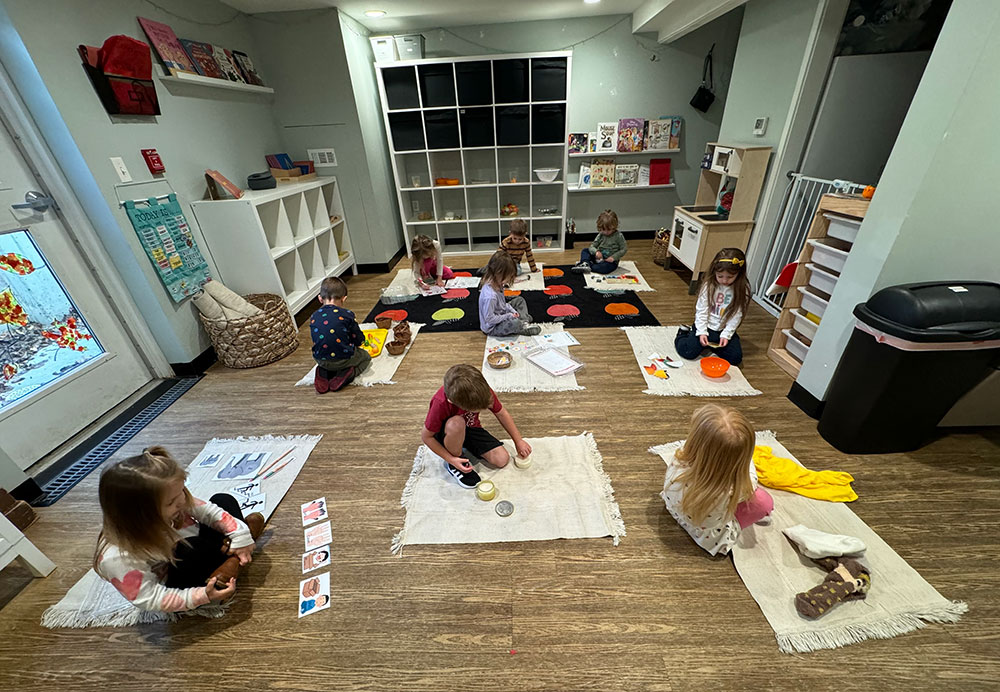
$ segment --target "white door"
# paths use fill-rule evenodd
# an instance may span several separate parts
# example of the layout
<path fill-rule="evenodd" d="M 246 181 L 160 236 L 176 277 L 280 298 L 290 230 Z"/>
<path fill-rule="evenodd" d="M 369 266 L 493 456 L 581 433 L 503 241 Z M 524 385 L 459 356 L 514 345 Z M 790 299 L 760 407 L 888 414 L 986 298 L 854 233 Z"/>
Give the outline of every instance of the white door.
<path fill-rule="evenodd" d="M 28 197 L 49 198 L 47 190 L 19 148 L 9 123 L 0 115 L 0 445 L 22 470 L 67 440 L 152 379 L 150 371 L 118 319 L 93 270 L 85 260 L 74 237 L 58 211 L 58 200 L 52 205 L 39 200 L 34 208 L 14 208 Z"/>

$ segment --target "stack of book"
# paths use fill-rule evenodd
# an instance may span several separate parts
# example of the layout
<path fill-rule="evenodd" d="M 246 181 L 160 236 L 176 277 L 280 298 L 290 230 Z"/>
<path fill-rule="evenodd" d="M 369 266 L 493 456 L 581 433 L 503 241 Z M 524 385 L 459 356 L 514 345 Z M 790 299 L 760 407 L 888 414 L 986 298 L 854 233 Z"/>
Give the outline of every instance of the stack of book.
<path fill-rule="evenodd" d="M 265 85 L 251 59 L 246 53 L 236 50 L 231 50 L 207 43 L 188 39 L 179 39 L 169 25 L 144 18 L 138 17 L 139 22 L 167 71 L 172 75 L 179 73 L 197 74 L 207 77 L 260 86 Z"/>
<path fill-rule="evenodd" d="M 611 152 L 630 153 L 634 152 L 675 150 L 680 148 L 680 139 L 682 120 L 679 116 L 662 116 L 657 119 L 623 118 L 616 122 L 606 122 L 598 123 L 596 132 L 575 132 L 569 134 L 568 149 L 570 154 Z"/>

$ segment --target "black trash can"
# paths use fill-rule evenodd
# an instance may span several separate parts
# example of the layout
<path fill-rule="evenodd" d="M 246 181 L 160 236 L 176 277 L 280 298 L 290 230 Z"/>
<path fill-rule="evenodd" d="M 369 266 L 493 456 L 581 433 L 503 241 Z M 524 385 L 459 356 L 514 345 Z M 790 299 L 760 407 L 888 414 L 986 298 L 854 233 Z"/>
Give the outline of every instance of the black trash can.
<path fill-rule="evenodd" d="M 960 397 L 985 378 L 1000 360 L 1000 284 L 985 282 L 937 282 L 900 285 L 882 289 L 854 310 L 856 326 L 833 376 L 817 429 L 836 449 L 853 454 L 904 452 L 919 448 L 931 438 L 939 422 Z"/>

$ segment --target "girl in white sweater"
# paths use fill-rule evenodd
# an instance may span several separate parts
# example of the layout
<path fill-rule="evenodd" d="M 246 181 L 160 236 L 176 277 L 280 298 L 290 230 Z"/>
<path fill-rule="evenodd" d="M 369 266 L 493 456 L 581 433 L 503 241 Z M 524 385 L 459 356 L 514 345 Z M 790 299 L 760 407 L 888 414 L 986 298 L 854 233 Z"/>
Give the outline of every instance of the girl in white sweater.
<path fill-rule="evenodd" d="M 255 541 L 264 527 L 264 517 L 257 512 L 244 519 L 238 503 L 231 495 L 219 493 L 208 502 L 194 498 L 184 485 L 186 473 L 163 447 L 146 448 L 142 454 L 125 459 L 105 469 L 100 478 L 99 495 L 104 518 L 93 565 L 96 572 L 115 587 L 125 598 L 141 609 L 173 612 L 189 610 L 208 603 L 221 601 L 234 594 L 239 566 L 250 562 Z"/>
<path fill-rule="evenodd" d="M 724 359 L 734 366 L 742 361 L 742 348 L 736 331 L 749 305 L 752 293 L 746 270 L 746 259 L 743 251 L 736 248 L 726 248 L 719 251 L 713 260 L 711 268 L 703 274 L 696 304 L 694 328 L 682 327 L 675 338 L 675 350 L 684 359 L 696 359 L 707 348 L 715 355 Z"/>

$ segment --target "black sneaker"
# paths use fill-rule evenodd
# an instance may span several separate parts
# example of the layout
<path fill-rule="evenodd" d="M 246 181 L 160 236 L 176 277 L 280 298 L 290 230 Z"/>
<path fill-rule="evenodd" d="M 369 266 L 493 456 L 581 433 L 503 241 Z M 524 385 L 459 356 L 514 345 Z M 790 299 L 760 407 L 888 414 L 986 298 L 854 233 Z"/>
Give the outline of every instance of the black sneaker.
<path fill-rule="evenodd" d="M 536 325 L 526 325 L 519 331 L 519 335 L 532 336 L 540 334 L 541 330 L 540 326 Z"/>
<path fill-rule="evenodd" d="M 465 488 L 469 489 L 473 489 L 477 486 L 481 479 L 478 473 L 474 469 L 468 472 L 464 472 L 445 461 L 444 463 L 446 473 L 460 485 Z"/>
<path fill-rule="evenodd" d="M 591 266 L 587 263 L 582 262 L 571 268 L 572 273 L 587 274 L 591 273 Z"/>

